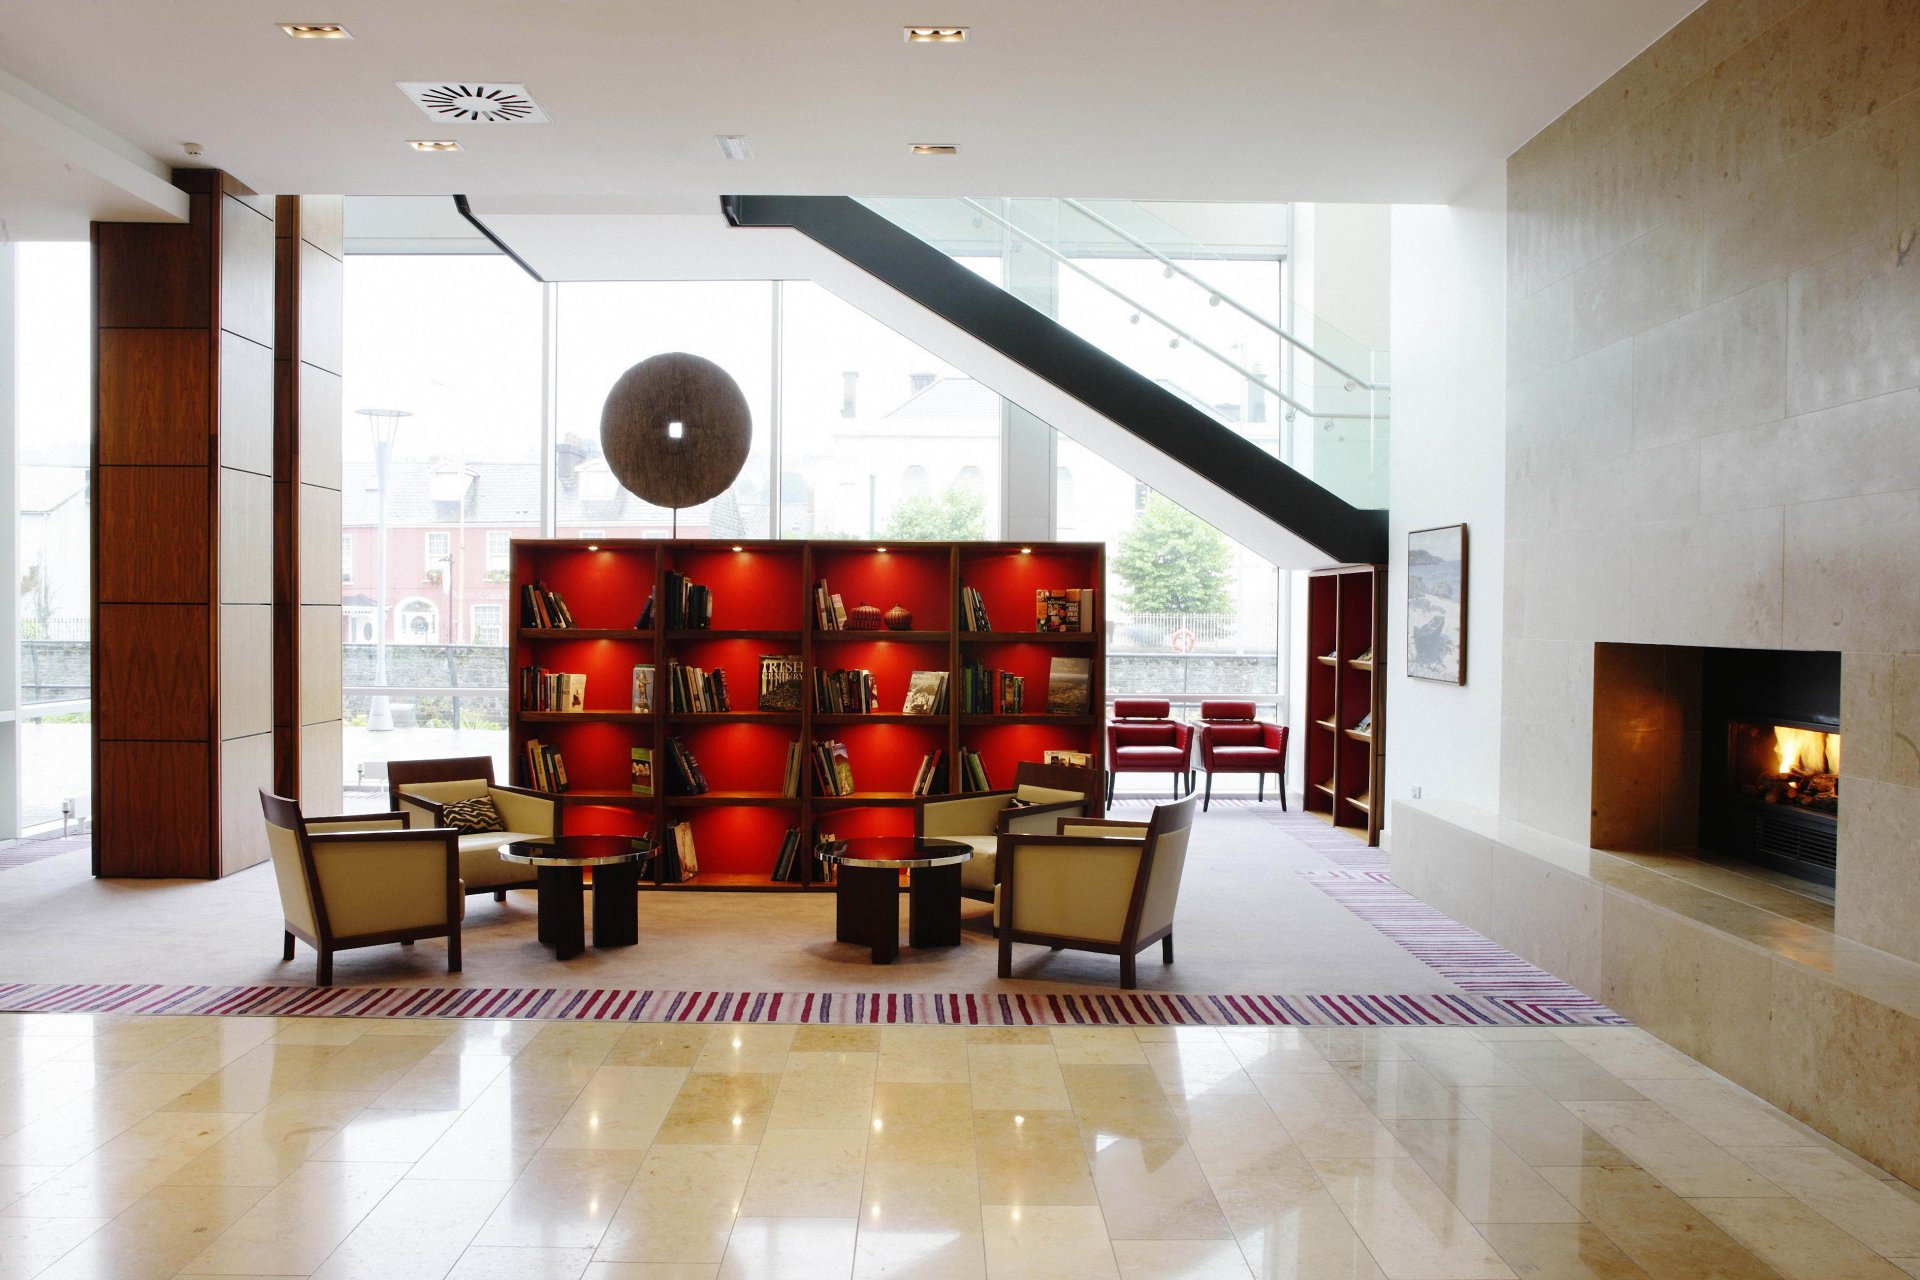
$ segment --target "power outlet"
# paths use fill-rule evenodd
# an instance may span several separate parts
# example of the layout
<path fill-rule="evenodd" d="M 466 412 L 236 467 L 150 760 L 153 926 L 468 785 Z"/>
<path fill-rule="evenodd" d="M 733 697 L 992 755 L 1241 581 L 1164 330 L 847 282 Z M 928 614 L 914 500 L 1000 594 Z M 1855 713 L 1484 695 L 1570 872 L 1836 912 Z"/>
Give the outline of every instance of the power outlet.
<path fill-rule="evenodd" d="M 1411 799 L 1418 800 L 1422 798 L 1422 788 L 1418 785 L 1413 785 L 1411 789 Z"/>

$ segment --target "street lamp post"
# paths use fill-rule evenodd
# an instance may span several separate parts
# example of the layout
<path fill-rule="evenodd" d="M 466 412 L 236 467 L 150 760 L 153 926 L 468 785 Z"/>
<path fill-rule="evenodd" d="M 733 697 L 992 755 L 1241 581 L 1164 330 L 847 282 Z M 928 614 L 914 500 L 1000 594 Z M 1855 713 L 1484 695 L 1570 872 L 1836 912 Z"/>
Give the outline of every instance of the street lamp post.
<path fill-rule="evenodd" d="M 383 690 L 372 695 L 367 725 L 370 732 L 390 732 L 393 728 L 388 695 L 383 691 L 389 682 L 387 665 L 388 623 L 388 513 L 387 504 L 391 455 L 401 420 L 412 415 L 406 410 L 369 408 L 355 411 L 368 418 L 372 433 L 376 470 L 377 493 L 376 624 L 376 687 Z"/>

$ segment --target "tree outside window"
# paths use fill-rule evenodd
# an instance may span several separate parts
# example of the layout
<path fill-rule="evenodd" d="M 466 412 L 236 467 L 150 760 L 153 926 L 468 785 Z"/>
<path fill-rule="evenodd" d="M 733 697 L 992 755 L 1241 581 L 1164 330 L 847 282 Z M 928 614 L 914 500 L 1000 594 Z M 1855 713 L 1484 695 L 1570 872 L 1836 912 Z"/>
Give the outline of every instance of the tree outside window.
<path fill-rule="evenodd" d="M 980 540 L 985 538 L 985 499 L 982 493 L 969 491 L 956 484 L 948 487 L 935 497 L 924 495 L 904 498 L 896 504 L 889 516 L 883 532 L 885 537 L 903 540 L 952 541 Z"/>
<path fill-rule="evenodd" d="M 1206 523 L 1157 493 L 1150 496 L 1134 522 L 1120 540 L 1113 568 L 1125 585 L 1125 606 L 1135 614 L 1218 614 L 1232 611 L 1231 553 L 1225 538 Z"/>

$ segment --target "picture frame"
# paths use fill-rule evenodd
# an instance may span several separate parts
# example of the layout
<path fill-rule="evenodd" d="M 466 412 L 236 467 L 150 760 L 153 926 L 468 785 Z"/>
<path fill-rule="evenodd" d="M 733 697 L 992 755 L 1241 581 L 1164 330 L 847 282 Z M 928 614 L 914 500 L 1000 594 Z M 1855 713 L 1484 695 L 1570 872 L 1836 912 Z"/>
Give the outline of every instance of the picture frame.
<path fill-rule="evenodd" d="M 1407 623 L 1406 675 L 1410 678 L 1464 686 L 1467 679 L 1468 610 L 1468 525 L 1464 523 L 1408 531 L 1406 585 Z"/>

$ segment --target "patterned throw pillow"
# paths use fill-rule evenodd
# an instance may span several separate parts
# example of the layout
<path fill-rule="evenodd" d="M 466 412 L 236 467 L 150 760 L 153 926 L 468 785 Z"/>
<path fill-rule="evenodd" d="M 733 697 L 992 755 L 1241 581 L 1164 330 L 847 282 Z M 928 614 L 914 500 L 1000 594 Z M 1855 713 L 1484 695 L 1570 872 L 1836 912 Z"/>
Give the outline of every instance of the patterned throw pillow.
<path fill-rule="evenodd" d="M 465 833 L 483 833 L 503 830 L 500 817 L 490 797 L 482 796 L 471 799 L 448 802 L 442 806 L 442 820 L 445 825 Z"/>

